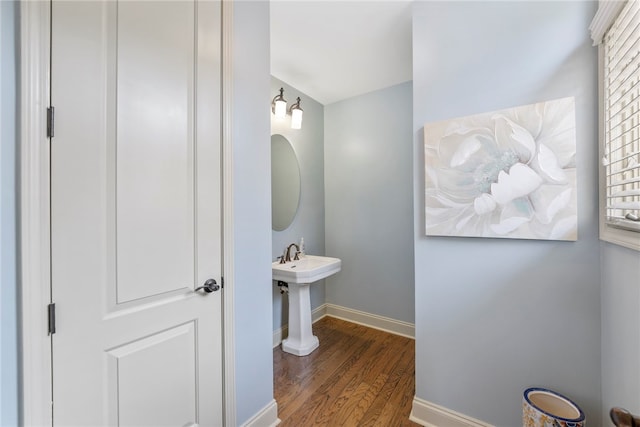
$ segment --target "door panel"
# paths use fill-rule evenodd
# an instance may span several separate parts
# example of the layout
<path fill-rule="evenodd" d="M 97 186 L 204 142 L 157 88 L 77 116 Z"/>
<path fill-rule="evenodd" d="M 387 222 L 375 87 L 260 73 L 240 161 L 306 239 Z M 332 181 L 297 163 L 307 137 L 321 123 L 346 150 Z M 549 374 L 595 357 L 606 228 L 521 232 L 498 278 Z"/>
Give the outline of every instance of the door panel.
<path fill-rule="evenodd" d="M 185 324 L 124 345 L 109 351 L 108 372 L 109 396 L 116 406 L 111 413 L 119 415 L 117 419 L 111 420 L 110 425 L 128 425 L 181 426 L 185 424 L 185 420 L 191 420 L 195 422 L 197 418 L 195 400 L 198 374 L 195 364 L 196 358 L 195 323 Z M 171 384 L 171 387 L 155 387 L 149 390 L 148 384 Z"/>
<path fill-rule="evenodd" d="M 117 39 L 116 70 L 117 88 L 115 121 L 115 140 L 117 179 L 117 302 L 125 302 L 194 285 L 194 153 L 194 111 L 195 33 L 194 4 L 190 2 L 125 2 L 118 3 L 116 19 L 107 24 L 116 26 Z M 172 241 L 171 245 L 161 244 L 167 240 Z"/>
<path fill-rule="evenodd" d="M 56 109 L 56 131 L 51 150 L 52 293 L 57 313 L 57 333 L 52 337 L 54 414 L 54 425 L 165 425 L 180 426 L 196 423 L 202 426 L 222 425 L 222 333 L 221 292 L 206 294 L 193 291 L 211 277 L 221 282 L 220 147 L 220 1 L 106 1 L 54 1 L 52 9 L 52 103 Z"/>

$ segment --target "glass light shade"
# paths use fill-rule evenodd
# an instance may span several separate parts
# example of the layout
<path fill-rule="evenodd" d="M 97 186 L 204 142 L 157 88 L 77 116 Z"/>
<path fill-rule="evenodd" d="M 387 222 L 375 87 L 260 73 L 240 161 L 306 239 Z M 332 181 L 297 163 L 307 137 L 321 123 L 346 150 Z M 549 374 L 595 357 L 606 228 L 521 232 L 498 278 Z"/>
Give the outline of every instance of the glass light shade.
<path fill-rule="evenodd" d="M 276 117 L 276 118 L 283 119 L 286 117 L 287 108 L 286 107 L 286 101 L 282 100 L 277 100 L 273 103 L 275 104 L 274 109 L 274 113 Z"/>
<path fill-rule="evenodd" d="M 291 126 L 292 129 L 301 129 L 303 110 L 299 108 L 295 108 L 291 110 L 292 115 Z"/>

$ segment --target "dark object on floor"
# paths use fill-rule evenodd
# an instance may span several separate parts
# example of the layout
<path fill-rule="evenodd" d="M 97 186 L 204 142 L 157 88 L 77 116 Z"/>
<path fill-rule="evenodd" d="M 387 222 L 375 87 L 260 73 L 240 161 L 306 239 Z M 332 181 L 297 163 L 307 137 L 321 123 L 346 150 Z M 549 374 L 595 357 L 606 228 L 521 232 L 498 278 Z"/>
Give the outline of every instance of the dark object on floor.
<path fill-rule="evenodd" d="M 616 427 L 640 427 L 640 417 L 633 415 L 628 411 L 622 408 L 615 407 L 610 410 L 610 415 L 611 419 Z"/>

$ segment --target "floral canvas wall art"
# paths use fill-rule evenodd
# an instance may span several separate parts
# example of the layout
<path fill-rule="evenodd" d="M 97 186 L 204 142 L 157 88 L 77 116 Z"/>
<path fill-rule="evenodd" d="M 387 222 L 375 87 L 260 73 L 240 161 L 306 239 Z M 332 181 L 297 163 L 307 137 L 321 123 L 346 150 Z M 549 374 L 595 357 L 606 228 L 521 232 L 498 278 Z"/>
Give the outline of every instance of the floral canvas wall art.
<path fill-rule="evenodd" d="M 425 222 L 427 235 L 558 240 L 577 240 L 575 98 L 564 98 L 534 104 L 427 124 L 424 128 L 425 170 Z"/>

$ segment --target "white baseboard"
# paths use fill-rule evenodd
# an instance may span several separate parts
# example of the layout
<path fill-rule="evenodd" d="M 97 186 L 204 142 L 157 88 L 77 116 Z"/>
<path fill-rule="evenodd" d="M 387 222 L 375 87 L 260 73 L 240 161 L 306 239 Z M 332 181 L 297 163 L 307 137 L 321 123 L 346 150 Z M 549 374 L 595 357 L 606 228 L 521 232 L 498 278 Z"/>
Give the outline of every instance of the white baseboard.
<path fill-rule="evenodd" d="M 326 303 L 312 311 L 312 322 L 314 323 L 322 318 L 326 316 L 330 316 L 394 334 L 414 339 L 415 337 L 415 329 L 414 324 L 393 319 L 340 306 Z M 273 332 L 273 348 L 277 347 L 288 334 L 288 326 L 286 325 Z"/>
<path fill-rule="evenodd" d="M 410 420 L 426 427 L 493 427 L 492 425 L 465 415 L 416 397 L 414 397 L 411 414 L 410 415 Z"/>
<path fill-rule="evenodd" d="M 387 332 L 397 335 L 415 339 L 415 328 L 414 324 L 373 314 L 331 304 L 327 304 L 326 315 Z"/>
<path fill-rule="evenodd" d="M 273 348 L 274 348 L 281 344 L 282 340 L 288 336 L 288 325 L 284 325 L 284 326 L 277 330 L 273 332 Z M 322 318 L 326 316 L 327 304 L 323 304 L 312 311 L 312 323 L 314 323 Z"/>
<path fill-rule="evenodd" d="M 277 416 L 277 404 L 275 400 L 272 400 L 271 402 L 256 414 L 250 419 L 241 426 L 244 427 L 274 427 L 280 424 L 281 420 Z"/>

